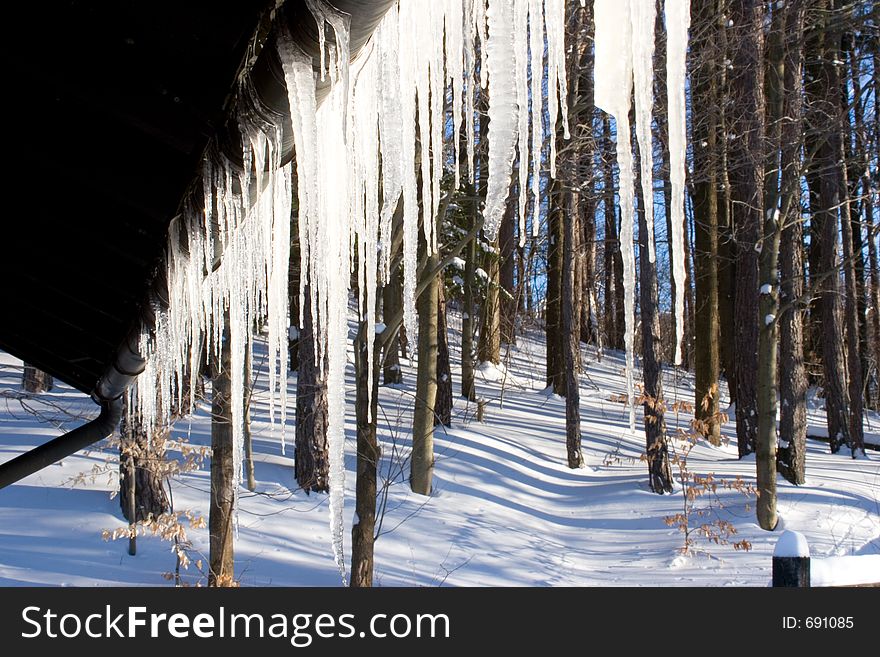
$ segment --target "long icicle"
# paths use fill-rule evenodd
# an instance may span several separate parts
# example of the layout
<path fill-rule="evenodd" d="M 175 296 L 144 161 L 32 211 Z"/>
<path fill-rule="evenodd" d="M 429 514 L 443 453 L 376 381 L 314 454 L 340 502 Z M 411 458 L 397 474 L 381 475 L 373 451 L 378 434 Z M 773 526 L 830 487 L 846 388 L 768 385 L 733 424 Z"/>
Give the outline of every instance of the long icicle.
<path fill-rule="evenodd" d="M 594 92 L 596 105 L 613 116 L 616 122 L 616 149 L 619 172 L 619 193 L 621 214 L 620 247 L 623 263 L 626 366 L 626 385 L 630 430 L 635 430 L 635 404 L 633 374 L 634 364 L 634 335 L 635 261 L 633 241 L 634 229 L 634 178 L 629 117 L 633 82 L 632 49 L 632 24 L 630 18 L 630 0 L 594 0 L 595 39 L 595 76 Z"/>
<path fill-rule="evenodd" d="M 684 236 L 684 208 L 686 149 L 686 110 L 685 85 L 688 32 L 690 24 L 690 7 L 688 1 L 666 1 L 665 6 L 665 18 L 667 34 L 667 86 L 671 193 L 672 197 L 671 208 L 671 243 L 673 278 L 675 289 L 675 318 L 676 336 L 674 361 L 677 366 L 682 363 L 682 346 L 684 331 L 686 280 Z"/>

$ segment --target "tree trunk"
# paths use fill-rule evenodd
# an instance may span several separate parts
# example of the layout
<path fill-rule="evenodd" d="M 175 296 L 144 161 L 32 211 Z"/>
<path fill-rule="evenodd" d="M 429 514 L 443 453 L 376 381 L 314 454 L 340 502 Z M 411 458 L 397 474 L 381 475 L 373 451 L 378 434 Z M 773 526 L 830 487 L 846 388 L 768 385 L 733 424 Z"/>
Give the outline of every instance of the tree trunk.
<path fill-rule="evenodd" d="M 808 103 L 807 152 L 813 155 L 807 178 L 809 184 L 812 219 L 810 274 L 814 294 L 818 294 L 820 303 L 812 309 L 821 313 L 821 323 L 814 329 L 820 334 L 815 339 L 821 346 L 827 424 L 831 453 L 838 452 L 841 445 L 850 443 L 847 390 L 847 373 L 844 351 L 844 330 L 841 303 L 838 210 L 840 191 L 837 160 L 841 151 L 839 143 L 839 129 L 828 129 L 829 120 L 836 127 L 838 119 L 839 104 L 838 100 L 839 84 L 835 61 L 838 56 L 837 46 L 839 39 L 833 27 L 826 25 L 829 10 L 833 8 L 829 0 L 821 0 L 818 6 L 820 21 L 811 26 L 808 43 L 812 49 L 806 60 L 813 62 L 808 68 L 806 91 Z M 812 244 L 814 239 L 817 243 L 814 251 Z M 816 326 L 816 317 L 810 320 Z"/>
<path fill-rule="evenodd" d="M 694 154 L 694 194 L 693 205 L 695 242 L 694 265 L 695 272 L 694 347 L 695 396 L 695 415 L 700 433 L 714 445 L 721 445 L 719 413 L 720 343 L 718 269 L 718 168 L 717 145 L 719 122 L 718 111 L 720 106 L 717 79 L 716 42 L 714 33 L 717 22 L 716 7 L 710 1 L 698 4 L 699 11 L 694 20 L 693 69 L 691 74 L 693 104 L 706 108 L 706 118 L 694 116 L 692 141 Z"/>
<path fill-rule="evenodd" d="M 517 225 L 518 193 L 518 183 L 514 183 L 514 188 L 511 192 L 513 211 L 505 213 L 499 229 L 498 243 L 500 258 L 499 268 L 500 300 L 499 309 L 500 341 L 509 345 L 516 343 L 516 327 L 517 305 L 515 279 L 517 246 L 516 229 Z"/>
<path fill-rule="evenodd" d="M 584 464 L 581 448 L 581 434 L 579 402 L 579 333 L 577 312 L 578 290 L 576 278 L 576 260 L 579 247 L 578 232 L 577 195 L 570 191 L 564 192 L 562 220 L 564 225 L 563 268 L 561 298 L 561 317 L 563 340 L 563 352 L 566 407 L 566 443 L 569 468 L 582 468 Z"/>
<path fill-rule="evenodd" d="M 371 587 L 373 582 L 374 558 L 374 546 L 376 523 L 377 470 L 380 454 L 376 434 L 377 430 L 379 355 L 379 340 L 374 347 L 372 390 L 369 390 L 365 334 L 366 323 L 362 322 L 355 344 L 357 446 L 355 516 L 352 528 L 351 587 Z"/>
<path fill-rule="evenodd" d="M 327 439 L 328 417 L 328 406 L 326 380 L 328 362 L 325 357 L 321 368 L 315 343 L 315 330 L 310 303 L 305 303 L 303 309 L 303 325 L 300 331 L 299 358 L 300 362 L 297 384 L 297 401 L 295 451 L 295 478 L 300 487 L 308 494 L 313 491 L 329 492 L 329 455 Z M 305 299 L 310 299 L 310 290 L 306 285 Z"/>
<path fill-rule="evenodd" d="M 736 286 L 736 251 L 734 215 L 732 208 L 732 193 L 730 171 L 731 148 L 727 137 L 730 131 L 731 122 L 729 114 L 737 107 L 732 98 L 730 78 L 727 65 L 720 65 L 718 71 L 719 110 L 717 115 L 720 122 L 720 127 L 717 151 L 720 160 L 717 172 L 718 178 L 718 289 L 720 346 L 719 351 L 721 369 L 728 383 L 728 391 L 731 402 L 735 402 L 737 388 L 736 377 L 737 367 L 735 306 Z M 717 38 L 717 61 L 727 63 L 732 57 L 728 28 L 724 24 L 715 31 Z M 728 0 L 716 0 L 717 15 L 727 15 L 729 9 Z"/>
<path fill-rule="evenodd" d="M 438 318 L 437 314 L 439 303 L 439 276 L 432 276 L 426 288 L 417 299 L 417 307 L 419 328 L 418 343 L 418 362 L 416 396 L 413 420 L 410 484 L 413 492 L 424 495 L 431 495 L 434 462 L 433 445 L 434 415 L 437 387 Z M 437 252 L 427 256 L 425 270 L 430 276 L 440 260 Z M 421 243 L 423 249 L 427 248 L 422 238 Z"/>
<path fill-rule="evenodd" d="M 620 350 L 624 348 L 623 339 L 625 320 L 621 286 L 623 274 L 622 263 L 619 241 L 619 230 L 616 216 L 617 208 L 615 201 L 613 166 L 615 159 L 615 147 L 611 134 L 609 117 L 605 116 L 603 120 L 603 136 L 602 171 L 604 191 L 603 202 L 605 233 L 603 260 L 605 296 L 604 312 L 605 318 L 606 341 L 611 348 Z"/>
<path fill-rule="evenodd" d="M 565 396 L 565 371 L 563 330 L 561 312 L 563 278 L 564 236 L 564 218 L 560 202 L 562 197 L 561 184 L 555 179 L 551 184 L 548 220 L 548 233 L 545 311 L 546 361 L 546 382 L 552 392 L 561 396 Z"/>
<path fill-rule="evenodd" d="M 250 408 L 255 382 L 253 374 L 253 346 L 250 339 L 245 351 L 244 368 L 244 379 L 245 384 L 243 410 L 244 408 L 243 429 L 244 451 L 244 464 L 247 489 L 253 493 L 256 489 L 256 483 L 254 471 L 253 449 L 251 429 L 251 417 Z M 286 386 L 286 372 L 281 384 Z"/>
<path fill-rule="evenodd" d="M 581 228 L 579 236 L 582 268 L 580 279 L 580 341 L 586 344 L 594 343 L 601 347 L 601 332 L 597 323 L 597 319 L 599 312 L 597 305 L 596 282 L 597 241 L 596 236 L 596 200 L 591 185 L 585 193 L 578 194 L 578 200 L 579 208 L 577 213 L 580 220 Z M 590 147 L 582 156 L 582 166 L 588 168 L 590 164 L 588 158 L 592 158 L 594 148 Z"/>
<path fill-rule="evenodd" d="M 735 75 L 733 82 L 734 109 L 733 130 L 735 137 L 730 146 L 732 195 L 736 243 L 735 345 L 736 349 L 736 425 L 738 450 L 740 458 L 754 451 L 757 431 L 757 371 L 759 328 L 759 304 L 758 255 L 761 248 L 761 231 L 763 216 L 764 159 L 764 127 L 763 58 L 764 52 L 763 3 L 758 0 L 732 0 L 731 5 L 731 18 L 738 34 L 733 60 Z"/>
<path fill-rule="evenodd" d="M 161 432 L 151 440 L 138 424 L 137 417 L 133 423 L 129 421 L 129 413 L 126 411 L 120 424 L 120 505 L 124 516 L 130 524 L 146 521 L 151 515 L 154 519 L 170 510 L 169 500 L 165 492 L 159 465 L 164 456 L 165 431 Z"/>
<path fill-rule="evenodd" d="M 476 238 L 470 240 L 466 248 L 466 259 L 464 277 L 461 362 L 462 374 L 461 395 L 471 401 L 476 400 L 474 363 L 475 354 L 473 341 L 474 335 L 474 284 L 476 264 Z M 474 202 L 472 214 L 473 221 L 476 222 L 476 205 Z"/>
<path fill-rule="evenodd" d="M 215 363 L 212 380 L 211 471 L 211 486 L 209 516 L 210 550 L 209 586 L 230 586 L 234 584 L 234 535 L 233 526 L 235 493 L 234 489 L 232 395 L 231 380 L 231 350 L 228 331 L 223 335 L 219 368 Z"/>
<path fill-rule="evenodd" d="M 863 134 L 862 103 L 854 100 L 861 97 L 862 87 L 859 75 L 854 33 L 848 32 L 844 40 L 844 49 L 850 70 L 850 76 L 841 74 L 841 99 L 842 111 L 841 139 L 845 153 L 845 174 L 850 220 L 852 263 L 855 279 L 855 311 L 859 337 L 857 349 L 860 363 L 861 381 L 864 386 L 861 393 L 863 407 L 870 404 L 869 384 L 871 367 L 869 349 L 865 246 L 862 235 L 861 214 L 865 206 L 872 206 L 870 186 L 862 185 L 865 175 L 870 179 L 870 156 L 866 156 Z M 850 106 L 849 87 L 852 83 L 852 115 L 848 111 Z M 859 186 L 864 187 L 860 195 Z"/>
<path fill-rule="evenodd" d="M 288 270 L 289 327 L 288 336 L 288 347 L 289 351 L 288 364 L 290 372 L 298 372 L 299 368 L 300 320 L 300 260 L 301 256 L 298 235 L 298 224 L 295 193 L 294 191 L 294 207 L 291 220 L 291 247 Z M 294 179 L 293 190 L 297 189 Z"/>
<path fill-rule="evenodd" d="M 648 230 L 645 212 L 645 197 L 651 198 L 652 194 L 636 194 L 636 208 L 639 230 L 639 298 L 641 326 L 644 387 L 643 397 L 644 420 L 649 481 L 652 492 L 662 494 L 672 492 L 672 474 L 669 460 L 665 420 L 665 401 L 663 397 L 659 305 L 656 263 L 650 261 L 648 246 Z M 636 173 L 636 189 L 640 189 L 643 183 L 638 162 L 634 166 Z"/>
<path fill-rule="evenodd" d="M 863 424 L 863 408 L 864 410 L 860 328 L 859 313 L 859 292 L 856 280 L 855 255 L 853 249 L 853 232 L 846 162 L 842 138 L 837 141 L 840 145 L 838 175 L 841 203 L 841 216 L 845 293 L 845 320 L 848 376 L 849 418 L 849 430 L 851 454 L 854 458 L 858 452 L 865 455 Z M 841 113 L 841 122 L 844 123 L 845 109 Z"/>
<path fill-rule="evenodd" d="M 382 294 L 383 315 L 386 325 L 390 322 L 390 318 L 402 307 L 402 286 L 401 269 L 398 265 L 390 274 L 388 284 L 383 287 Z M 385 385 L 402 384 L 402 372 L 400 366 L 399 352 L 400 348 L 400 331 L 386 343 L 383 364 L 383 381 Z"/>
<path fill-rule="evenodd" d="M 780 301 L 783 308 L 779 314 L 780 346 L 780 396 L 781 400 L 778 463 L 779 472 L 792 484 L 802 485 L 805 479 L 806 425 L 806 400 L 807 382 L 804 361 L 802 296 L 804 292 L 803 231 L 800 213 L 800 171 L 799 156 L 802 143 L 803 117 L 803 38 L 805 7 L 803 0 L 786 9 L 786 49 L 784 71 L 784 118 L 781 135 L 781 221 L 783 225 L 780 254 L 781 263 Z"/>
<path fill-rule="evenodd" d="M 497 253 L 489 251 L 484 254 L 483 263 L 483 268 L 487 275 L 486 282 L 486 293 L 481 314 L 480 329 L 477 353 L 478 362 L 500 363 L 501 325 L 499 260 Z M 498 240 L 491 245 L 497 250 Z M 509 200 L 508 211 L 504 214 L 509 214 L 511 205 Z"/>
<path fill-rule="evenodd" d="M 790 7 L 774 6 L 771 11 L 771 20 L 767 44 L 767 63 L 765 81 L 767 143 L 765 159 L 765 172 L 763 240 L 759 258 L 761 288 L 759 298 L 758 393 L 758 424 L 756 440 L 756 462 L 758 497 L 756 504 L 756 513 L 759 526 L 770 532 L 777 524 L 776 467 L 777 461 L 778 328 L 779 302 L 778 268 L 780 239 L 782 231 L 781 212 L 778 208 L 781 192 L 777 183 L 779 176 L 782 121 L 784 108 L 784 54 L 785 12 Z"/>
<path fill-rule="evenodd" d="M 434 418 L 434 425 L 442 424 L 447 427 L 451 427 L 451 421 L 453 402 L 452 382 L 446 320 L 446 301 L 442 281 L 438 281 L 437 340 L 437 387 Z"/>
<path fill-rule="evenodd" d="M 22 377 L 22 387 L 25 392 L 34 393 L 39 393 L 51 391 L 54 385 L 54 381 L 52 376 L 26 363 L 25 362 Z"/>

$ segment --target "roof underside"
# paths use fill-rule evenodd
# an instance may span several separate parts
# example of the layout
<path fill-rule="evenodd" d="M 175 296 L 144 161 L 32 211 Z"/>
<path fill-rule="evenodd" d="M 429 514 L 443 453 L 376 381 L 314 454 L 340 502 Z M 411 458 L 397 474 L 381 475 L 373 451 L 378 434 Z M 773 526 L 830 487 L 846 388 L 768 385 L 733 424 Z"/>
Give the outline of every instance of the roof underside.
<path fill-rule="evenodd" d="M 148 2 L 15 2 L 18 17 L 7 17 L 5 73 L 7 168 L 5 191 L 7 198 L 0 263 L 0 347 L 85 392 L 90 392 L 135 321 L 150 278 L 161 257 L 167 228 L 196 172 L 204 148 L 224 117 L 224 105 L 267 0 L 251 0 L 219 5 L 206 1 L 152 0 Z"/>
<path fill-rule="evenodd" d="M 0 348 L 90 394 L 131 332 L 154 325 L 146 300 L 161 301 L 167 229 L 192 185 L 197 183 L 201 160 L 211 139 L 232 161 L 241 161 L 240 138 L 232 111 L 239 73 L 245 69 L 264 106 L 279 115 L 287 112 L 286 92 L 275 48 L 264 47 L 257 58 L 253 44 L 270 37 L 268 19 L 275 0 L 247 0 L 219 5 L 207 0 L 122 0 L 110 3 L 93 0 L 14 3 L 18 16 L 7 16 L 6 58 L 7 138 L 7 210 L 0 267 Z M 332 4 L 351 17 L 351 50 L 358 53 L 394 0 L 332 0 Z M 280 14 L 300 48 L 319 61 L 317 24 L 303 0 L 287 0 Z M 284 130 L 285 159 L 291 156 L 292 136 Z M 318 98 L 327 91 L 319 82 Z"/>

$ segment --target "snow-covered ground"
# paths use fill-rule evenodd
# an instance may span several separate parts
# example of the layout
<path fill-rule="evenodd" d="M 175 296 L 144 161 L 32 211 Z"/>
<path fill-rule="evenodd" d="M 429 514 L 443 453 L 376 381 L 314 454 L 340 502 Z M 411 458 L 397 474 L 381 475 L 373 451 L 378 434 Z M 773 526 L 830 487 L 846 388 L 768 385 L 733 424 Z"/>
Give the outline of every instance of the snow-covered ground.
<path fill-rule="evenodd" d="M 663 520 L 683 509 L 681 486 L 673 495 L 657 496 L 647 489 L 641 432 L 630 433 L 625 405 L 613 400 L 624 391 L 623 354 L 586 350 L 581 386 L 583 449 L 588 468 L 573 471 L 565 466 L 564 400 L 544 391 L 544 351 L 540 333 L 533 333 L 504 354 L 502 367 L 480 367 L 478 393 L 488 401 L 484 423 L 475 422 L 475 404 L 456 398 L 452 429 L 437 429 L 434 492 L 429 499 L 412 494 L 407 485 L 410 413 L 415 381 L 414 365 L 404 360 L 404 386 L 380 388 L 379 431 L 383 454 L 380 475 L 387 485 L 380 536 L 376 544 L 376 584 L 386 586 L 487 585 L 768 586 L 774 545 L 783 527 L 803 533 L 814 558 L 862 555 L 857 568 L 875 570 L 880 582 L 880 454 L 869 450 L 867 460 L 829 454 L 827 443 L 808 441 L 807 484 L 797 488 L 779 478 L 780 530 L 764 533 L 754 521 L 754 499 L 732 490 L 720 489 L 717 501 L 705 496 L 695 503 L 707 513 L 693 520 L 696 525 L 718 519 L 731 522 L 737 533 L 729 541 L 749 541 L 749 552 L 695 538 L 696 555 L 680 555 L 684 535 Z M 127 541 L 104 541 L 102 531 L 124 526 L 108 475 L 74 485 L 71 480 L 114 458 L 110 450 L 95 449 L 55 464 L 0 493 L 0 585 L 162 585 L 176 563 L 168 542 L 139 537 L 137 557 L 127 555 Z M 241 491 L 235 572 L 242 585 L 338 585 L 341 580 L 331 554 L 327 496 L 298 491 L 293 477 L 292 426 L 288 430 L 286 454 L 282 453 L 280 431 L 268 424 L 266 377 L 261 375 L 252 412 L 257 492 Z M 20 391 L 21 362 L 0 352 L 0 461 L 5 461 L 81 423 L 96 410 L 85 396 L 61 384 L 48 394 L 23 397 Z M 717 448 L 700 441 L 690 454 L 688 466 L 693 473 L 754 483 L 754 459 L 737 460 L 732 421 L 723 428 L 731 443 Z M 207 460 L 202 468 L 172 481 L 174 508 L 207 514 L 209 487 Z M 172 434 L 196 444 L 210 444 L 209 407 L 204 404 L 193 418 L 178 422 Z M 346 430 L 346 523 L 350 529 L 353 511 L 355 450 L 353 406 L 348 404 Z M 664 383 L 669 403 L 693 400 L 692 376 L 667 369 Z M 459 390 L 459 320 L 449 316 L 455 392 Z M 191 529 L 193 560 L 206 557 L 207 529 Z M 819 435 L 824 424 L 820 399 L 810 404 L 810 434 Z M 880 417 L 871 414 L 865 421 L 868 440 L 880 445 Z M 688 428 L 688 415 L 667 415 L 671 427 Z M 296 376 L 289 377 L 290 418 L 294 417 Z M 188 583 L 203 581 L 193 564 L 184 577 Z M 349 353 L 348 399 L 355 398 Z M 834 570 L 836 559 L 819 567 Z M 256 363 L 265 352 L 258 344 Z"/>

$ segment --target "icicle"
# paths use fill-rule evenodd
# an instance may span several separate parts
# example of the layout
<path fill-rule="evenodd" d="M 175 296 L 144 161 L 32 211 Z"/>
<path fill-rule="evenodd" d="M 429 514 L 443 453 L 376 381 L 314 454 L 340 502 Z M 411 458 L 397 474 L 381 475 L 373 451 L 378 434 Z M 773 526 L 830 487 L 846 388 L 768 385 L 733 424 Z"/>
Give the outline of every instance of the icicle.
<path fill-rule="evenodd" d="M 327 69 L 326 60 L 326 21 L 322 7 L 318 4 L 319 0 L 306 0 L 306 4 L 311 14 L 316 19 L 319 41 L 320 63 L 320 80 L 325 82 Z"/>
<path fill-rule="evenodd" d="M 550 176 L 556 178 L 556 158 L 557 150 L 555 130 L 558 118 L 561 112 L 563 128 L 563 135 L 566 140 L 570 138 L 567 104 L 566 62 L 565 43 L 565 0 L 544 0 L 544 4 L 548 59 L 547 67 L 548 71 L 547 88 L 548 102 L 550 154 Z"/>
<path fill-rule="evenodd" d="M 335 85 L 318 110 L 317 119 L 321 148 L 319 162 L 319 180 L 334 180 L 334 185 L 321 185 L 319 189 L 322 241 L 318 243 L 323 252 L 321 265 L 324 297 L 319 307 L 322 333 L 326 334 L 328 409 L 327 437 L 329 456 L 330 516 L 333 554 L 345 582 L 345 568 L 343 552 L 343 509 L 345 478 L 344 459 L 345 382 L 344 377 L 348 331 L 347 324 L 347 309 L 349 278 L 348 243 L 340 237 L 349 233 L 349 196 L 347 192 L 351 167 L 344 132 L 347 97 L 341 85 Z"/>
<path fill-rule="evenodd" d="M 475 119 L 474 104 L 476 65 L 475 60 L 475 50 L 476 28 L 474 20 L 474 0 L 463 0 L 464 5 L 462 18 L 467 28 L 464 40 L 464 67 L 465 89 L 465 125 L 467 145 L 467 159 L 468 181 L 472 186 L 475 181 Z"/>
<path fill-rule="evenodd" d="M 380 58 L 379 83 L 379 133 L 382 162 L 382 203 L 379 240 L 382 248 L 380 263 L 383 284 L 388 283 L 391 252 L 393 216 L 402 193 L 404 181 L 404 153 L 401 144 L 401 132 L 403 125 L 401 102 L 401 79 L 398 56 L 399 48 L 398 11 L 395 5 L 377 29 L 377 51 L 374 56 Z"/>
<path fill-rule="evenodd" d="M 531 141 L 532 163 L 532 191 L 533 197 L 531 237 L 537 238 L 540 227 L 540 199 L 541 167 L 544 131 L 542 81 L 544 77 L 543 55 L 544 49 L 544 27 L 543 4 L 542 0 L 529 0 L 529 40 L 531 79 L 531 116 L 532 132 Z M 525 240 L 525 231 L 521 231 L 520 246 L 524 246 Z"/>
<path fill-rule="evenodd" d="M 489 34 L 486 46 L 491 92 L 489 104 L 489 121 L 488 142 L 489 146 L 487 194 L 485 204 L 483 231 L 489 240 L 493 241 L 497 235 L 510 187 L 511 175 L 517 141 L 518 111 L 515 75 L 516 60 L 515 40 L 515 0 L 491 0 L 487 12 Z"/>
<path fill-rule="evenodd" d="M 452 91 L 453 134 L 452 139 L 454 159 L 453 164 L 454 181 L 453 185 L 454 189 L 458 189 L 460 184 L 460 162 L 459 147 L 462 117 L 462 77 L 464 54 L 463 45 L 464 13 L 464 3 L 460 0 L 446 0 L 445 15 L 445 43 L 446 47 L 445 62 L 447 83 L 451 85 Z"/>
<path fill-rule="evenodd" d="M 655 261 L 654 221 L 653 202 L 653 148 L 652 125 L 653 90 L 653 70 L 655 7 L 653 2 L 636 1 L 630 3 L 632 27 L 632 51 L 637 140 L 639 148 L 643 206 L 647 230 L 646 239 L 650 263 Z"/>
<path fill-rule="evenodd" d="M 445 98 L 445 84 L 443 40 L 435 38 L 430 41 L 432 45 L 430 49 L 430 119 L 431 135 L 430 150 L 431 172 L 431 203 L 425 207 L 430 208 L 430 214 L 426 217 L 425 226 L 430 226 L 427 242 L 429 251 L 433 253 L 438 250 L 437 229 L 437 222 L 441 193 L 440 187 L 443 170 L 443 137 L 446 121 L 444 110 Z M 443 4 L 434 0 L 430 2 L 431 32 L 433 36 L 443 34 L 444 24 Z M 428 152 L 423 151 L 427 157 Z"/>
<path fill-rule="evenodd" d="M 634 84 L 636 101 L 636 129 L 642 166 L 643 197 L 646 212 L 649 258 L 654 261 L 651 126 L 653 37 L 655 16 L 653 3 L 636 0 L 594 0 L 595 40 L 595 104 L 616 118 L 618 164 L 620 171 L 621 251 L 623 257 L 626 330 L 627 389 L 630 405 L 630 427 L 635 428 L 635 412 L 632 386 L 635 270 L 633 249 L 634 217 L 633 163 L 630 136 L 629 113 Z M 668 68 L 670 131 L 672 162 L 673 196 L 672 219 L 673 231 L 671 248 L 673 263 L 678 263 L 682 270 L 674 273 L 677 290 L 683 290 L 683 265 L 684 254 L 682 234 L 685 139 L 684 83 L 689 7 L 687 0 L 666 3 L 669 59 Z M 682 328 L 683 294 L 676 294 L 682 305 L 676 304 L 677 328 Z M 680 359 L 681 335 L 677 335 L 676 361 Z"/>
<path fill-rule="evenodd" d="M 619 170 L 619 191 L 621 214 L 620 247 L 623 263 L 626 366 L 625 370 L 630 429 L 635 431 L 635 403 L 633 377 L 634 361 L 633 338 L 635 323 L 634 311 L 635 283 L 635 261 L 633 245 L 634 223 L 634 177 L 630 133 L 629 114 L 633 81 L 633 70 L 631 53 L 632 41 L 632 24 L 630 18 L 630 0 L 594 0 L 595 41 L 594 100 L 596 105 L 613 116 L 616 121 L 617 140 L 616 151 Z"/>
<path fill-rule="evenodd" d="M 528 178 L 529 156 L 528 140 L 529 136 L 529 88 L 528 79 L 529 69 L 527 65 L 529 44 L 528 31 L 528 0 L 519 0 L 515 3 L 514 22 L 514 34 L 516 93 L 517 103 L 519 110 L 517 135 L 518 147 L 518 217 L 519 235 L 524 236 L 526 228 L 526 205 L 528 194 Z"/>
<path fill-rule="evenodd" d="M 686 117 L 685 94 L 686 60 L 690 11 L 689 2 L 683 1 L 674 2 L 666 1 L 665 6 L 665 19 L 667 34 L 667 87 L 670 163 L 671 194 L 672 198 L 671 217 L 672 232 L 671 237 L 672 266 L 675 289 L 675 315 L 676 337 L 675 364 L 680 364 L 682 359 L 682 344 L 684 333 L 685 266 L 684 227 L 684 203 L 686 146 Z"/>
<path fill-rule="evenodd" d="M 399 5 L 399 40 L 398 61 L 400 77 L 401 123 L 399 127 L 401 140 L 400 160 L 403 179 L 403 318 L 404 328 L 408 337 L 413 338 L 416 334 L 417 327 L 415 301 L 417 266 L 418 224 L 418 196 L 415 175 L 415 145 L 417 64 L 415 55 L 418 51 L 415 31 L 412 26 L 418 19 L 419 14 L 413 2 Z"/>
<path fill-rule="evenodd" d="M 489 71 L 487 64 L 488 21 L 487 19 L 486 0 L 474 0 L 474 24 L 478 32 L 480 41 L 480 84 L 482 89 L 487 89 Z"/>
<path fill-rule="evenodd" d="M 461 177 L 458 140 L 464 110 L 469 180 L 474 181 L 476 39 L 481 39 L 480 85 L 492 84 L 490 102 L 489 159 L 486 234 L 494 238 L 508 196 L 514 155 L 520 150 L 520 221 L 524 220 L 529 161 L 539 193 L 543 130 L 550 127 L 542 118 L 541 93 L 545 81 L 552 96 L 548 109 L 554 122 L 560 110 L 567 134 L 564 32 L 564 0 L 488 0 L 412 0 L 392 6 L 357 59 L 350 64 L 349 18 L 324 0 L 306 0 L 318 27 L 320 79 L 329 81 L 329 95 L 317 105 L 313 61 L 298 48 L 281 25 L 276 41 L 287 88 L 297 172 L 303 311 L 309 303 L 315 326 L 315 348 L 321 372 L 327 366 L 331 530 L 334 557 L 343 575 L 344 381 L 350 273 L 358 275 L 359 308 L 366 325 L 368 369 L 371 377 L 377 286 L 389 278 L 393 217 L 399 206 L 403 223 L 404 326 L 413 338 L 416 332 L 415 300 L 420 200 L 425 239 L 430 249 L 436 248 L 435 223 L 440 202 L 445 149 L 445 90 L 452 85 L 455 184 Z M 237 107 L 243 165 L 239 167 L 214 149 L 203 160 L 201 204 L 188 199 L 185 211 L 171 223 L 166 250 L 168 306 L 156 304 L 153 332 L 145 329 L 139 342 L 148 362 L 133 404 L 151 428 L 184 402 L 183 378 L 200 365 L 203 350 L 216 368 L 226 339 L 231 353 L 233 456 L 235 497 L 242 476 L 245 358 L 253 347 L 252 326 L 260 318 L 268 330 L 270 418 L 274 420 L 276 396 L 285 422 L 288 320 L 287 283 L 292 166 L 281 166 L 281 124 L 271 122 L 247 76 L 242 76 Z M 421 150 L 421 198 L 416 184 L 416 124 Z M 529 158 L 529 94 L 533 117 Z M 548 49 L 548 72 L 543 67 L 544 39 Z"/>

